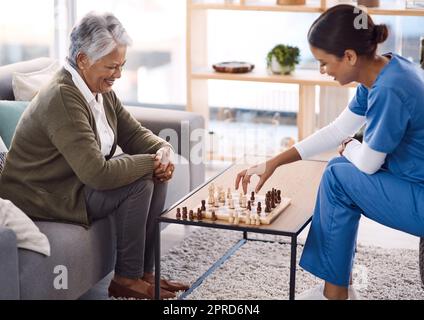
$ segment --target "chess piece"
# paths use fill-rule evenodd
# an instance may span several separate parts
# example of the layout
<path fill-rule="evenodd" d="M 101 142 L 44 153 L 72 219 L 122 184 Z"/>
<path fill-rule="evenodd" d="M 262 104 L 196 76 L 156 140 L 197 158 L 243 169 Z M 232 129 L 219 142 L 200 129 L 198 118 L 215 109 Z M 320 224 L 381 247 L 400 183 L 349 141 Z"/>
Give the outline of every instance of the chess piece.
<path fill-rule="evenodd" d="M 246 196 L 244 196 L 242 197 L 241 206 L 242 208 L 246 208 Z"/>
<path fill-rule="evenodd" d="M 209 192 L 208 203 L 209 205 L 213 205 L 214 201 L 214 193 L 210 191 Z"/>
<path fill-rule="evenodd" d="M 212 196 L 215 192 L 215 188 L 214 183 L 211 183 L 208 188 L 209 192 L 209 194 L 212 194 Z"/>
<path fill-rule="evenodd" d="M 214 207 L 219 207 L 219 199 L 220 198 L 216 197 L 214 203 Z"/>
<path fill-rule="evenodd" d="M 193 210 L 190 210 L 189 213 L 189 220 L 192 221 L 194 220 L 194 214 Z"/>
<path fill-rule="evenodd" d="M 255 194 L 253 190 L 251 193 L 250 201 L 251 199 L 251 205 L 254 205 L 255 198 Z"/>
<path fill-rule="evenodd" d="M 231 199 L 229 201 L 229 207 L 230 209 L 234 209 L 235 208 L 234 205 L 234 201 L 235 200 Z"/>
<path fill-rule="evenodd" d="M 201 211 L 205 212 L 206 210 L 205 200 L 201 200 Z"/>
<path fill-rule="evenodd" d="M 262 224 L 261 223 L 259 215 L 257 215 L 255 220 L 255 224 L 258 226 Z"/>
<path fill-rule="evenodd" d="M 236 211 L 234 218 L 234 224 L 238 225 L 239 223 L 239 216 L 237 212 Z"/>
<path fill-rule="evenodd" d="M 281 203 L 281 190 L 278 190 L 277 193 L 277 203 Z"/>
<path fill-rule="evenodd" d="M 234 221 L 234 218 L 231 214 L 228 218 L 228 221 L 231 225 Z"/>
<path fill-rule="evenodd" d="M 227 198 L 230 199 L 232 198 L 231 193 L 231 188 L 228 188 L 227 193 Z"/>
<path fill-rule="evenodd" d="M 177 208 L 176 217 L 176 219 L 180 220 L 181 218 L 181 209 L 179 208 Z"/>
<path fill-rule="evenodd" d="M 239 204 L 241 207 L 242 202 L 243 194 L 244 193 L 240 192 L 239 197 Z"/>
<path fill-rule="evenodd" d="M 271 212 L 271 208 L 270 201 L 268 198 L 266 201 L 265 213 L 269 213 Z"/>
<path fill-rule="evenodd" d="M 212 221 L 216 221 L 217 219 L 217 217 L 214 210 L 212 210 L 212 214 L 211 219 Z"/>
<path fill-rule="evenodd" d="M 183 220 L 187 220 L 187 207 L 183 207 L 182 212 L 182 216 Z"/>
<path fill-rule="evenodd" d="M 250 225 L 250 214 L 249 214 L 247 215 L 246 215 L 245 219 L 245 223 L 246 225 Z"/>
<path fill-rule="evenodd" d="M 201 208 L 198 208 L 197 213 L 197 218 L 200 222 L 203 218 L 202 212 Z"/>
<path fill-rule="evenodd" d="M 262 211 L 261 204 L 261 202 L 258 202 L 257 207 L 257 213 L 259 216 Z"/>
<path fill-rule="evenodd" d="M 250 199 L 247 203 L 247 210 L 250 211 L 251 211 L 251 203 Z"/>

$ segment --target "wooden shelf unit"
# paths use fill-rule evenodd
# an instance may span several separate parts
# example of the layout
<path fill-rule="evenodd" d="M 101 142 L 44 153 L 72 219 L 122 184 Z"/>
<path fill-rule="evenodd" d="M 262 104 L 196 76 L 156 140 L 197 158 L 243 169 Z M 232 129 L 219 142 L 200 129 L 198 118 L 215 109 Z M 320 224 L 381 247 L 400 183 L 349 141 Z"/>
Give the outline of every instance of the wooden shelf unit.
<path fill-rule="evenodd" d="M 273 4 L 262 3 L 258 1 L 240 0 L 241 3 L 211 3 L 187 0 L 187 109 L 204 115 L 207 124 L 209 117 L 208 92 L 208 80 L 249 81 L 271 83 L 290 83 L 299 85 L 299 110 L 297 120 L 299 142 L 303 139 L 314 132 L 316 127 L 315 106 L 315 86 L 330 87 L 341 87 L 338 83 L 329 77 L 320 74 L 318 70 L 306 70 L 298 69 L 291 75 L 274 75 L 264 70 L 258 70 L 245 74 L 228 74 L 215 72 L 208 64 L 207 53 L 207 11 L 212 10 L 227 10 L 273 12 L 298 12 L 321 13 L 334 4 L 331 0 L 321 0 L 314 5 L 308 4 L 304 5 L 284 6 Z M 416 9 L 407 9 L 400 6 L 387 5 L 381 0 L 380 8 L 367 8 L 368 13 L 374 15 L 424 16 L 424 10 Z M 346 87 L 356 87 L 355 83 Z"/>

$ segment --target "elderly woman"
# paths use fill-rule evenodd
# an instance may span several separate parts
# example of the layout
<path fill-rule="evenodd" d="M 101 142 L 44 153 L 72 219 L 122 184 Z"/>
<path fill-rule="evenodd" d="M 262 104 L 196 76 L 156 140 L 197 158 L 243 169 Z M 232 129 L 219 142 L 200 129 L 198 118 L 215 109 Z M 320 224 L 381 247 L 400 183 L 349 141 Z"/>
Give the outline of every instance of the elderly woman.
<path fill-rule="evenodd" d="M 114 276 L 109 288 L 109 296 L 143 298 L 154 298 L 154 218 L 162 212 L 168 181 L 173 176 L 172 150 L 170 145 L 144 128 L 126 111 L 112 89 L 115 80 L 120 78 L 122 69 L 125 63 L 127 46 L 132 42 L 119 20 L 111 14 L 97 15 L 90 12 L 73 28 L 70 38 L 69 56 L 65 65 L 31 102 L 18 125 L 1 179 L 0 196 L 9 199 L 34 219 L 67 222 L 89 227 L 92 222 L 113 213 L 116 220 L 117 244 L 117 256 Z M 186 285 L 162 279 L 161 284 L 161 298 L 173 298 L 176 291 L 188 289 Z M 116 158 L 112 158 L 118 144 L 126 155 Z"/>

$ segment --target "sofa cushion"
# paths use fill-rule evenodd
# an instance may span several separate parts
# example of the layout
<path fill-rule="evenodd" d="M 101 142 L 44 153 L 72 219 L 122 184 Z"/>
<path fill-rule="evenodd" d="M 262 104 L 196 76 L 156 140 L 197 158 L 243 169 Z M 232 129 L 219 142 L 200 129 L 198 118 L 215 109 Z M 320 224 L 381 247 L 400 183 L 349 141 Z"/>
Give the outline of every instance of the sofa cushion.
<path fill-rule="evenodd" d="M 42 86 L 49 82 L 52 78 L 54 74 L 60 69 L 60 64 L 57 60 L 45 68 L 37 71 L 25 73 L 19 72 L 14 72 L 12 78 L 12 82 L 13 92 L 16 100 L 23 101 L 28 101 L 32 100 L 37 93 L 38 93 Z"/>
<path fill-rule="evenodd" d="M 18 122 L 22 114 L 29 103 L 28 101 L 10 101 L 4 100 L 0 102 L 0 135 L 3 139 L 4 143 L 8 149 L 10 148 L 10 144 Z"/>

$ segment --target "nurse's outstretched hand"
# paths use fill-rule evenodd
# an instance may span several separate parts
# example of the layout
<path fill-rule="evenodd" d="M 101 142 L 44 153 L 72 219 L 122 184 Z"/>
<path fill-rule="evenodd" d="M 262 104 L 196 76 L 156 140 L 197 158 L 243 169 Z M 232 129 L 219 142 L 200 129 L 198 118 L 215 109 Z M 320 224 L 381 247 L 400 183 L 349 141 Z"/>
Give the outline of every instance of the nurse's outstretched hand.
<path fill-rule="evenodd" d="M 241 181 L 243 192 L 245 195 L 247 192 L 247 188 L 250 181 L 251 176 L 255 174 L 261 177 L 255 189 L 255 193 L 258 193 L 264 184 L 268 179 L 274 172 L 276 168 L 274 164 L 269 161 L 267 161 L 260 164 L 253 166 L 238 173 L 236 178 L 235 185 L 235 189 L 238 190 Z"/>

